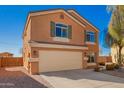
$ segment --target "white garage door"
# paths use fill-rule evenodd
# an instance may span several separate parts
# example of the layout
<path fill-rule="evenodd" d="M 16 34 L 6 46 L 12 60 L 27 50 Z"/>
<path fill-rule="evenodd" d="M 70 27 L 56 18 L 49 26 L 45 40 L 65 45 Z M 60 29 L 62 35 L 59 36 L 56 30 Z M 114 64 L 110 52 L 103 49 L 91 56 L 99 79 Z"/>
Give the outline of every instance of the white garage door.
<path fill-rule="evenodd" d="M 50 50 L 43 50 L 39 52 L 39 60 L 40 58 L 39 65 L 39 72 L 44 72 L 55 71 L 66 70 L 77 69 L 81 69 L 82 67 L 82 52 L 68 51 L 51 50 Z"/>

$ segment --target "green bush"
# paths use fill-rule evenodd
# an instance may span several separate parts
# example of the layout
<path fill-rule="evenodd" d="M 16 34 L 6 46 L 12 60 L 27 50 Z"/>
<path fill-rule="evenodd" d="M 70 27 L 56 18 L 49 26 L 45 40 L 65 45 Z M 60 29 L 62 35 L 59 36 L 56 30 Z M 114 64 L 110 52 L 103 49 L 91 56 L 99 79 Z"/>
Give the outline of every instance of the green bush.
<path fill-rule="evenodd" d="M 115 68 L 114 64 L 107 64 L 106 66 L 106 70 L 114 70 L 114 66 Z"/>

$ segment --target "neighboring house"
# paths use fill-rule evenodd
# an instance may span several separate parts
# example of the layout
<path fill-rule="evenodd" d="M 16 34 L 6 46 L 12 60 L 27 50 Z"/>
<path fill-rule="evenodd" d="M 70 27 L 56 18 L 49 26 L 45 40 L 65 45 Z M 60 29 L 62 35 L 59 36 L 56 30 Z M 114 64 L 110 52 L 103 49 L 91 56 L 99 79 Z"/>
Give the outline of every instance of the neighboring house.
<path fill-rule="evenodd" d="M 0 53 L 0 58 L 7 57 L 13 57 L 13 54 L 8 52 L 2 52 L 4 53 Z"/>
<path fill-rule="evenodd" d="M 42 72 L 57 71 L 63 70 L 80 69 L 84 69 L 97 66 L 96 65 L 97 59 L 99 54 L 99 50 L 98 37 L 99 30 L 85 19 L 76 12 L 77 11 L 72 10 L 68 10 L 66 11 L 62 9 L 56 9 L 58 10 L 53 10 L 43 11 L 33 12 L 29 13 L 26 23 L 23 35 L 23 56 L 24 66 L 29 72 L 33 74 Z"/>

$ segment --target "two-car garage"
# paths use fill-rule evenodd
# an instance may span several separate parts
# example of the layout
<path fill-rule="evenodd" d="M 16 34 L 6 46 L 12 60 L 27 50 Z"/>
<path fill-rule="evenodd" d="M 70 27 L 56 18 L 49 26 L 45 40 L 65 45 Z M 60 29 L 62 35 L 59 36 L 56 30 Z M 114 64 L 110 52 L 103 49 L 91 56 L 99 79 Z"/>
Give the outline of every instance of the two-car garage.
<path fill-rule="evenodd" d="M 46 72 L 55 71 L 66 70 L 77 69 L 81 69 L 82 67 L 82 59 L 83 61 L 82 52 L 80 51 L 75 51 L 59 50 L 40 50 L 39 53 L 39 72 Z"/>

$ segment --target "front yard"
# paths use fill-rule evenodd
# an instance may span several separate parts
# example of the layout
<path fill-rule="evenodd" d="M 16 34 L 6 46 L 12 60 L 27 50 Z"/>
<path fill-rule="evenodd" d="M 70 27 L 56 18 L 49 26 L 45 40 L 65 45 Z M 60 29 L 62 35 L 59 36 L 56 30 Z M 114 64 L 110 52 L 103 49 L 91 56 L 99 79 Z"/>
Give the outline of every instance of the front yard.
<path fill-rule="evenodd" d="M 29 75 L 27 74 L 23 68 L 24 67 L 12 67 L 10 68 L 0 68 L 0 88 L 46 88 L 46 86 L 41 83 L 37 81 Z"/>
<path fill-rule="evenodd" d="M 124 88 L 124 69 L 118 72 L 117 70 L 111 71 L 106 71 L 96 72 L 92 70 L 94 69 L 82 70 L 77 70 L 59 71 L 53 72 L 43 73 L 39 75 L 29 75 L 23 67 L 13 67 L 9 68 L 1 68 L 0 71 L 0 88 L 44 88 L 48 87 L 63 88 L 107 88 L 113 87 L 111 88 Z"/>

